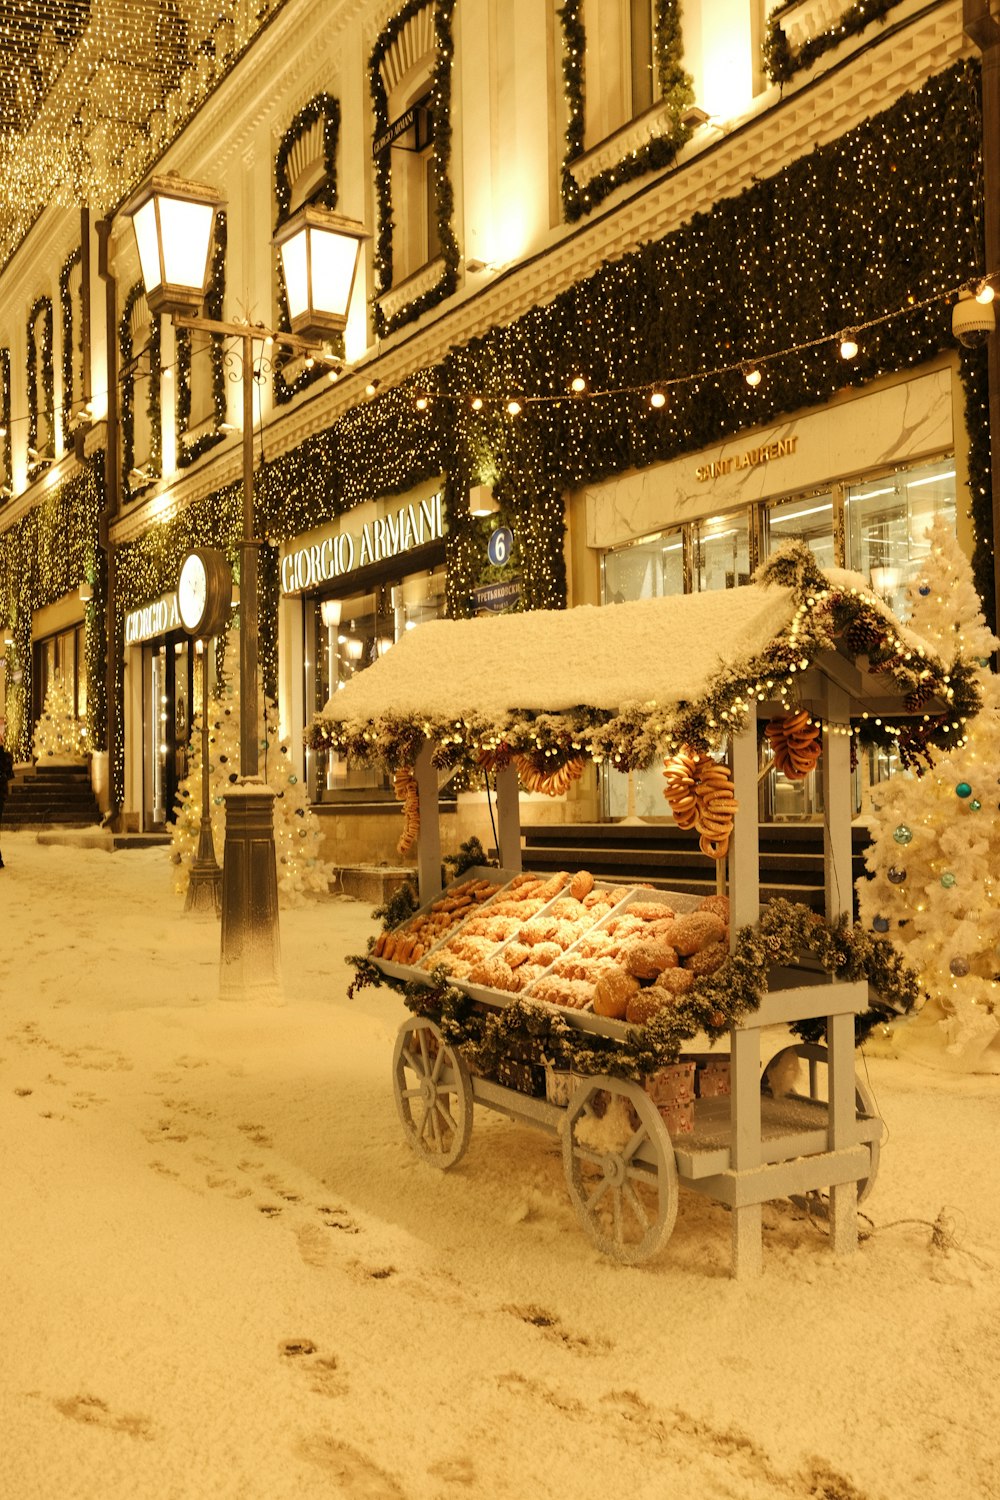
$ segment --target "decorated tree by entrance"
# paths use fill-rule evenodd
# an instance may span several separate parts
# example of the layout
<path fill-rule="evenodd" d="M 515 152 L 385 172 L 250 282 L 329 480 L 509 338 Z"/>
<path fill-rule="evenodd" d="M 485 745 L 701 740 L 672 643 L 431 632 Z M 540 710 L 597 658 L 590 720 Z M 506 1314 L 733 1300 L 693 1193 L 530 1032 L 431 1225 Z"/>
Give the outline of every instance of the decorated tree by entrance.
<path fill-rule="evenodd" d="M 897 1047 L 932 1064 L 959 1070 L 1000 1072 L 1000 819 L 996 818 L 1000 781 L 1000 683 L 989 667 L 989 656 L 1000 643 L 986 627 L 969 563 L 945 521 L 937 519 L 928 534 L 931 546 L 924 568 L 908 592 L 913 606 L 911 627 L 947 661 L 974 661 L 983 700 L 981 712 L 967 724 L 963 743 L 937 757 L 931 769 L 903 771 L 873 790 L 872 843 L 865 859 L 871 878 L 858 884 L 861 920 L 889 937 L 916 971 L 928 998 L 919 1014 L 900 1027 Z"/>
<path fill-rule="evenodd" d="M 259 720 L 260 772 L 275 794 L 274 823 L 279 905 L 298 906 L 310 895 L 326 894 L 334 877 L 331 865 L 321 857 L 322 829 L 309 805 L 308 790 L 296 772 L 288 740 L 279 738 L 277 709 L 260 691 L 258 697 L 262 712 Z M 238 636 L 232 633 L 223 672 L 209 701 L 209 793 L 213 838 L 217 861 L 222 865 L 225 839 L 225 790 L 238 779 L 240 768 L 240 707 L 237 689 Z M 195 715 L 189 754 L 189 773 L 178 786 L 175 821 L 172 828 L 171 856 L 175 866 L 175 891 L 186 893 L 191 864 L 196 854 L 202 815 L 201 716 Z"/>
<path fill-rule="evenodd" d="M 72 685 L 57 671 L 53 676 L 47 691 L 41 716 L 36 724 L 32 748 L 34 757 L 39 764 L 67 762 L 77 763 L 85 759 L 89 749 L 86 728 L 75 714 Z"/>

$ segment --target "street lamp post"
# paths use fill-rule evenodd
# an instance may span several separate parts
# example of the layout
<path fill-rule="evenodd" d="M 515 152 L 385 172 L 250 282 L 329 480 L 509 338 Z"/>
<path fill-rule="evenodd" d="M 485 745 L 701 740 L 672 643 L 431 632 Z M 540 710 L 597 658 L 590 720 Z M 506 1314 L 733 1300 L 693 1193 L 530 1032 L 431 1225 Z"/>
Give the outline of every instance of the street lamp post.
<path fill-rule="evenodd" d="M 306 206 L 284 224 L 273 242 L 281 251 L 293 333 L 278 332 L 257 324 L 218 321 L 200 316 L 208 277 L 214 215 L 222 202 L 211 189 L 170 176 L 152 178 L 123 210 L 133 223 L 150 313 L 172 315 L 176 326 L 239 340 L 242 353 L 243 428 L 242 445 L 243 525 L 240 546 L 240 776 L 226 795 L 226 828 L 223 870 L 220 991 L 231 998 L 280 989 L 276 864 L 273 827 L 273 793 L 259 776 L 258 684 L 258 542 L 255 537 L 253 426 L 253 342 L 267 339 L 301 353 L 311 351 L 346 325 L 361 245 L 367 234 L 361 225 L 326 210 Z"/>

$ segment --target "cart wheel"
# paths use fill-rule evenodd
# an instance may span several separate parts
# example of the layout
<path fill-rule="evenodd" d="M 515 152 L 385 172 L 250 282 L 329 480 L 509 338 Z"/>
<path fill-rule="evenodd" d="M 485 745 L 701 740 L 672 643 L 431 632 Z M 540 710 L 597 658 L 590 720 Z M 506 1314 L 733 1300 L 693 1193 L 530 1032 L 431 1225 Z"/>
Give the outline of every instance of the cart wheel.
<path fill-rule="evenodd" d="M 797 1087 L 782 1091 L 788 1095 L 826 1103 L 828 1098 L 827 1079 L 828 1049 L 822 1044 L 801 1043 L 782 1048 L 766 1066 L 761 1077 L 761 1092 L 772 1096 L 771 1077 L 774 1070 L 780 1071 L 788 1066 L 792 1058 L 805 1060 L 808 1064 L 808 1090 L 805 1094 Z M 879 1140 L 866 1141 L 871 1165 L 867 1177 L 858 1181 L 858 1202 L 862 1202 L 870 1194 L 878 1173 L 880 1150 Z M 878 1119 L 878 1113 L 874 1098 L 867 1084 L 855 1073 L 856 1107 L 858 1114 Z"/>
<path fill-rule="evenodd" d="M 469 1071 L 459 1052 L 446 1043 L 439 1028 L 428 1018 L 416 1017 L 403 1022 L 397 1035 L 393 1060 L 393 1086 L 398 1111 L 409 1145 L 428 1163 L 443 1170 L 456 1164 L 466 1150 L 472 1129 L 473 1097 Z"/>
<path fill-rule="evenodd" d="M 657 1253 L 673 1231 L 678 1205 L 678 1187 L 676 1166 L 669 1134 L 659 1112 L 646 1093 L 636 1084 L 601 1076 L 586 1080 L 571 1097 L 563 1127 L 563 1159 L 568 1188 L 578 1219 L 599 1250 L 626 1264 L 640 1264 Z"/>

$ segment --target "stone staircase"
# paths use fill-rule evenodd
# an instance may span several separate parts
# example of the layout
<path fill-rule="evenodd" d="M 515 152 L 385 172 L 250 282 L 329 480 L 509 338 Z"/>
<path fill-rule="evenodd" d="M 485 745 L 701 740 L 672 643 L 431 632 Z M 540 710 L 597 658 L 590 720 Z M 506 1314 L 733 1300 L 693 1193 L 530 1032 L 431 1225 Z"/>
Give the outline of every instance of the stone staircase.
<path fill-rule="evenodd" d="M 715 864 L 698 851 L 697 837 L 671 824 L 611 822 L 596 824 L 522 825 L 524 869 L 543 871 L 586 868 L 600 878 L 618 881 L 638 881 L 662 888 L 704 895 L 716 892 Z M 823 831 L 821 824 L 761 824 L 760 833 L 761 900 L 779 896 L 822 912 L 824 901 Z M 864 874 L 864 852 L 870 838 L 866 827 L 855 826 L 852 831 L 854 881 Z"/>
<path fill-rule="evenodd" d="M 67 827 L 82 828 L 100 824 L 102 815 L 91 785 L 88 764 L 42 765 L 17 768 L 8 788 L 7 800 L 3 812 L 3 829 L 10 830 Z"/>

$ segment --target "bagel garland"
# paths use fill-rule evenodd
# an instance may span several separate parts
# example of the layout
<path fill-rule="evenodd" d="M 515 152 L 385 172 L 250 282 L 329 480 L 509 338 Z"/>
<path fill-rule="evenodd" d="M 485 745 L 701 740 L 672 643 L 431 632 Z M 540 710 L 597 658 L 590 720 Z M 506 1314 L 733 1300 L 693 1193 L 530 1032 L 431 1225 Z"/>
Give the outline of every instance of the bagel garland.
<path fill-rule="evenodd" d="M 709 755 L 685 744 L 665 765 L 664 772 L 665 783 L 664 793 L 678 826 L 684 829 L 695 829 L 699 834 L 699 846 L 703 854 L 717 861 L 726 858 L 735 815 L 739 809 L 728 764 L 717 762 Z"/>
<path fill-rule="evenodd" d="M 765 735 L 772 752 L 775 769 L 790 779 L 801 780 L 815 768 L 822 752 L 821 726 L 813 720 L 807 710 L 802 709 L 782 719 L 771 720 L 765 727 Z"/>
<path fill-rule="evenodd" d="M 410 852 L 418 838 L 420 825 L 418 786 L 412 767 L 405 766 L 397 769 L 393 776 L 394 795 L 403 805 L 404 829 L 397 843 L 397 853 L 404 855 Z"/>
<path fill-rule="evenodd" d="M 512 758 L 522 785 L 530 794 L 536 792 L 552 797 L 563 795 L 583 774 L 586 763 L 583 757 L 575 757 L 568 760 L 556 769 L 550 772 L 541 771 L 531 758 L 525 755 L 514 755 Z"/>

